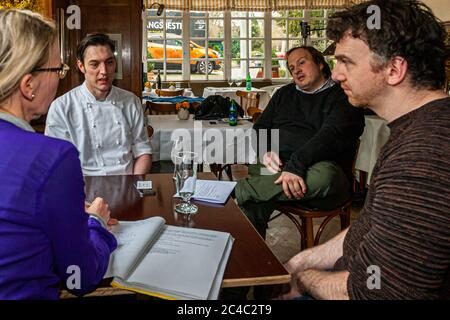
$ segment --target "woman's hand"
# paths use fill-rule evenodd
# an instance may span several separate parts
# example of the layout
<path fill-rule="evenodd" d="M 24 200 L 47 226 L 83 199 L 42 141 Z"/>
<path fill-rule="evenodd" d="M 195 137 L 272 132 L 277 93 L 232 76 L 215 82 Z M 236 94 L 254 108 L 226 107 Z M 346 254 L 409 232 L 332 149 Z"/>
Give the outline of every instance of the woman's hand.
<path fill-rule="evenodd" d="M 110 211 L 109 206 L 105 200 L 102 198 L 98 197 L 97 196 L 92 203 L 85 202 L 85 209 L 88 214 L 96 215 L 97 216 L 102 219 L 105 224 L 110 228 L 107 229 L 111 229 L 110 227 L 118 223 L 117 219 L 110 218 Z"/>

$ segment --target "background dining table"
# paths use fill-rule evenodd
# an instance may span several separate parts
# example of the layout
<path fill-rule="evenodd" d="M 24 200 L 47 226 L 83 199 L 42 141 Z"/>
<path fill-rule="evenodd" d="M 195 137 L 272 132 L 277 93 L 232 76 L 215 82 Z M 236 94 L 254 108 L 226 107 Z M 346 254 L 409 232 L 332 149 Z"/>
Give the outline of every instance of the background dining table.
<path fill-rule="evenodd" d="M 382 148 L 389 138 L 390 134 L 390 130 L 385 120 L 376 115 L 365 115 L 365 126 L 364 131 L 360 138 L 360 144 L 355 164 L 355 170 L 367 173 L 366 185 L 370 184 L 372 172 Z"/>
<path fill-rule="evenodd" d="M 246 91 L 246 87 L 205 87 L 203 93 L 203 99 L 211 95 L 220 95 L 224 97 L 228 97 L 234 100 L 239 103 L 240 99 L 236 94 L 236 91 L 240 90 L 242 91 Z M 264 110 L 269 102 L 271 97 L 267 91 L 260 89 L 252 88 L 251 92 L 256 92 L 260 94 L 259 109 Z"/>
<path fill-rule="evenodd" d="M 153 161 L 162 161 L 171 160 L 171 153 L 175 137 L 174 133 L 178 128 L 178 133 L 188 133 L 191 141 L 190 148 L 194 151 L 198 150 L 207 151 L 207 147 L 212 148 L 211 143 L 216 143 L 223 155 L 220 161 L 209 162 L 206 156 L 206 163 L 216 163 L 220 164 L 233 163 L 254 163 L 256 160 L 256 154 L 251 146 L 255 137 L 249 136 L 250 130 L 253 125 L 250 121 L 239 119 L 237 126 L 230 126 L 225 119 L 212 121 L 206 120 L 194 120 L 192 115 L 186 120 L 179 120 L 177 115 L 148 115 L 147 122 L 153 129 L 153 133 L 150 141 L 152 146 L 153 153 L 152 157 Z M 212 134 L 223 140 L 220 142 L 212 138 Z"/>

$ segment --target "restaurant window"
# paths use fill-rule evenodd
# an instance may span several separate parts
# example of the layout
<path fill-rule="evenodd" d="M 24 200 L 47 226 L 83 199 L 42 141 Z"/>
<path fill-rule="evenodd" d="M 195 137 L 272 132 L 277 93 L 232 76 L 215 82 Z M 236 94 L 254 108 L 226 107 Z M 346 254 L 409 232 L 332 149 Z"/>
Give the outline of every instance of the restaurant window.
<path fill-rule="evenodd" d="M 263 12 L 231 12 L 231 78 L 238 80 L 245 79 L 247 73 L 250 73 L 252 79 L 260 79 L 264 78 L 265 42 L 265 32 L 264 27 L 265 21 Z"/>
<path fill-rule="evenodd" d="M 289 75 L 285 60 L 285 52 L 294 47 L 304 45 L 300 24 L 302 21 L 307 22 L 311 30 L 310 34 L 307 40 L 307 45 L 312 46 L 322 52 L 333 42 L 326 38 L 326 23 L 328 16 L 332 14 L 335 10 L 325 9 L 319 10 L 302 10 L 276 11 L 272 12 L 271 22 L 272 28 L 271 46 L 272 66 L 272 79 L 280 78 L 285 80 Z M 328 62 L 332 65 L 332 61 Z"/>
<path fill-rule="evenodd" d="M 149 80 L 154 79 L 158 70 L 160 69 L 162 81 L 174 81 L 182 79 L 183 51 L 183 12 L 175 10 L 165 10 L 161 16 L 156 15 L 157 10 L 147 10 L 146 32 L 147 34 L 147 72 Z"/>
<path fill-rule="evenodd" d="M 224 80 L 223 68 L 225 43 L 224 38 L 225 33 L 224 28 L 224 12 L 209 12 L 191 11 L 189 18 L 189 37 L 190 51 L 189 60 L 190 80 Z"/>
<path fill-rule="evenodd" d="M 325 30 L 327 17 L 336 10 L 327 9 L 317 10 L 297 10 L 266 12 L 220 11 L 191 11 L 165 10 L 161 16 L 156 15 L 156 9 L 147 9 L 146 14 L 146 35 L 147 73 L 149 81 L 156 76 L 157 70 L 161 71 L 162 80 L 166 82 L 174 82 L 182 80 L 200 81 L 233 79 L 236 83 L 244 79 L 249 72 L 252 79 L 259 80 L 267 78 L 285 80 L 289 77 L 284 58 L 286 50 L 303 44 L 300 22 L 305 21 L 310 25 L 311 33 L 308 38 L 308 44 L 323 52 L 332 42 L 326 38 Z"/>

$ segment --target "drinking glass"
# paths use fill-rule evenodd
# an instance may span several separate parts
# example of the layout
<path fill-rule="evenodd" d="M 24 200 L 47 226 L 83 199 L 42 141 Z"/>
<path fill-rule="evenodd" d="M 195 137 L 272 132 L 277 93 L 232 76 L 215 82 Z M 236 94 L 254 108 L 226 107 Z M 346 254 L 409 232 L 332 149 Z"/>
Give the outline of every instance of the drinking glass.
<path fill-rule="evenodd" d="M 176 171 L 176 188 L 179 195 L 182 199 L 182 203 L 176 205 L 175 210 L 180 213 L 189 215 L 194 214 L 198 211 L 198 207 L 190 202 L 190 200 L 194 193 L 196 184 L 197 177 L 198 157 L 197 153 L 191 152 L 183 152 L 178 156 L 175 157 L 178 158 L 175 163 Z"/>
<path fill-rule="evenodd" d="M 230 87 L 232 87 L 234 81 L 232 79 L 228 79 L 227 81 Z"/>
<path fill-rule="evenodd" d="M 236 81 L 235 79 L 235 83 L 237 87 L 240 87 L 243 81 L 242 79 L 237 79 Z"/>
<path fill-rule="evenodd" d="M 173 142 L 173 144 L 171 152 L 171 159 L 174 164 L 174 170 L 173 179 L 176 180 L 176 162 L 179 160 L 183 150 L 183 140 L 179 137 L 178 139 Z"/>
<path fill-rule="evenodd" d="M 175 83 L 176 89 L 180 89 L 181 87 L 181 83 L 179 82 L 177 82 Z"/>
<path fill-rule="evenodd" d="M 157 83 L 156 79 L 152 79 L 149 81 L 152 89 L 157 89 Z"/>

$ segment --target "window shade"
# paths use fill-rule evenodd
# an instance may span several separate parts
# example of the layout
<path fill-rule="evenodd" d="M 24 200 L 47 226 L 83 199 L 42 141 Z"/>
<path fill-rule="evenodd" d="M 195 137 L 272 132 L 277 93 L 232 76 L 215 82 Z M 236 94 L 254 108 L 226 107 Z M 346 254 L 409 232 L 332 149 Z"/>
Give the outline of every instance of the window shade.
<path fill-rule="evenodd" d="M 273 11 L 282 10 L 305 9 L 317 9 L 338 8 L 342 8 L 367 1 L 368 0 L 159 0 L 155 1 L 144 1 L 148 6 L 155 2 L 162 4 L 164 4 L 166 9 L 178 10 L 201 11 L 222 11 L 226 10 L 237 11 Z"/>

